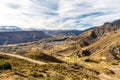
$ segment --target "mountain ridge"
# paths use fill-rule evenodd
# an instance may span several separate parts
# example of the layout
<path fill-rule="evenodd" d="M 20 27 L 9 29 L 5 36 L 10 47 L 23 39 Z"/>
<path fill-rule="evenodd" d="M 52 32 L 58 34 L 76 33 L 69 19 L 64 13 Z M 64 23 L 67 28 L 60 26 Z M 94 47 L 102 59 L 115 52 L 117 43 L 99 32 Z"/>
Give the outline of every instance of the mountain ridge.
<path fill-rule="evenodd" d="M 22 43 L 29 42 L 41 39 L 46 38 L 48 38 L 52 37 L 48 35 L 41 31 L 14 31 L 10 32 L 0 32 L 0 43 L 1 45 L 5 44 L 9 44 Z"/>

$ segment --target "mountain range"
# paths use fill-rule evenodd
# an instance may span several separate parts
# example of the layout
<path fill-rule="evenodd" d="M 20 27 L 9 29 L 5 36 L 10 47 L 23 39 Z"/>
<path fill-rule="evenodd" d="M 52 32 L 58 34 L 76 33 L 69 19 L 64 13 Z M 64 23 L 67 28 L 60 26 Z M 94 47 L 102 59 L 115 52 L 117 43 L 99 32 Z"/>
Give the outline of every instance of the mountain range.
<path fill-rule="evenodd" d="M 0 61 L 2 62 L 3 61 L 7 61 L 7 66 L 9 62 L 9 67 L 6 68 L 1 72 L 2 76 L 0 75 L 1 78 L 7 80 L 8 77 L 13 80 L 17 79 L 40 80 L 92 80 L 119 80 L 120 78 L 120 26 L 120 20 L 118 20 L 111 22 L 107 22 L 102 25 L 91 28 L 83 31 L 71 30 L 68 31 L 64 30 L 55 30 L 29 31 L 12 31 L 0 32 L 0 39 L 5 45 L 1 45 L 0 48 Z M 0 70 L 1 68 L 2 70 L 1 65 L 4 63 L 0 63 Z M 14 77 L 9 77 L 12 75 Z"/>
<path fill-rule="evenodd" d="M 19 27 L 15 26 L 0 26 L 0 45 L 5 44 L 9 44 L 22 43 L 34 41 L 41 39 L 53 37 L 56 37 L 61 36 L 59 37 L 66 36 L 76 36 L 82 33 L 84 31 L 78 30 L 40 30 L 42 29 L 38 30 L 34 30 L 30 29 L 32 30 L 26 30 L 28 29 L 25 30 Z"/>

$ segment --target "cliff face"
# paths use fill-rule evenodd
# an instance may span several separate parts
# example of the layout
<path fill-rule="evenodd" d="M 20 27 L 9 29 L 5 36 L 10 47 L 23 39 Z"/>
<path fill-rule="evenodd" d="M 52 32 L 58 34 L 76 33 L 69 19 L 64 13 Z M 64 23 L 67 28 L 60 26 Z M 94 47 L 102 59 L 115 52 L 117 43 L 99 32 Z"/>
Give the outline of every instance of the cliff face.
<path fill-rule="evenodd" d="M 21 43 L 33 41 L 40 39 L 47 38 L 51 37 L 49 36 L 43 32 L 41 31 L 15 31 L 13 32 L 0 32 L 0 43 L 1 45 L 6 44 L 10 44 Z"/>

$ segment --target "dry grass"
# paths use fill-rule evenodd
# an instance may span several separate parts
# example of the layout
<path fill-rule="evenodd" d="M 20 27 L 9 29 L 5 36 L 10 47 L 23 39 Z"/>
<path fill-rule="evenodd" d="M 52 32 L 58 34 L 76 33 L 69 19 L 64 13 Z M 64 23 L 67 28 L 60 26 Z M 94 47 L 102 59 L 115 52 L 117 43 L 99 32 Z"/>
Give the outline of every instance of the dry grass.
<path fill-rule="evenodd" d="M 63 80 L 67 77 L 68 77 L 74 80 L 78 80 L 84 78 L 85 78 L 89 80 L 91 79 L 95 79 L 97 80 L 96 74 L 97 75 L 99 74 L 95 71 L 88 68 L 84 68 L 84 67 L 77 64 L 69 63 L 53 64 L 49 64 L 41 65 L 35 64 L 22 60 L 15 58 L 2 55 L 0 55 L 0 56 L 4 58 L 1 58 L 0 60 L 5 60 L 9 61 L 12 66 L 12 70 L 8 71 L 9 72 L 5 71 L 2 72 L 3 76 L 1 79 L 7 79 L 7 77 L 6 77 L 7 75 L 9 79 L 15 80 L 17 76 L 18 79 L 32 79 L 34 80 L 41 79 L 45 80 L 43 79 L 49 78 L 54 80 L 59 79 L 59 80 Z M 89 73 L 87 73 L 87 71 L 91 72 L 91 74 Z M 4 76 L 5 72 L 7 72 L 7 74 L 5 75 Z M 13 75 L 13 77 L 12 78 L 9 76 Z"/>

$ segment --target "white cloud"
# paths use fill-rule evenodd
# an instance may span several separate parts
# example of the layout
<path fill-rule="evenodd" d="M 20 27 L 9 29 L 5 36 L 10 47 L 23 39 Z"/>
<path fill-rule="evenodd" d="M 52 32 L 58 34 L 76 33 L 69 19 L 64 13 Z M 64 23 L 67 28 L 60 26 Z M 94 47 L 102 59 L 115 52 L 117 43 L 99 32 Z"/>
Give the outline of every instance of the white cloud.
<path fill-rule="evenodd" d="M 82 24 L 89 24 L 94 26 L 103 24 L 104 22 L 111 21 L 115 20 L 120 18 L 120 4 L 119 6 L 120 0 L 96 0 L 98 1 L 90 0 L 0 0 L 0 25 L 14 25 L 19 26 L 25 28 L 30 28 L 32 27 L 50 29 L 84 29 L 89 27 L 91 26 L 85 26 Z"/>

